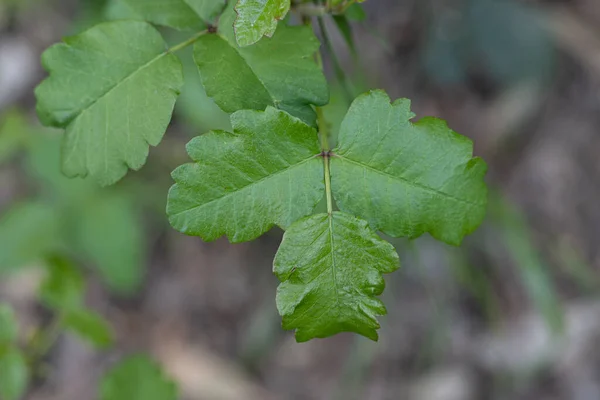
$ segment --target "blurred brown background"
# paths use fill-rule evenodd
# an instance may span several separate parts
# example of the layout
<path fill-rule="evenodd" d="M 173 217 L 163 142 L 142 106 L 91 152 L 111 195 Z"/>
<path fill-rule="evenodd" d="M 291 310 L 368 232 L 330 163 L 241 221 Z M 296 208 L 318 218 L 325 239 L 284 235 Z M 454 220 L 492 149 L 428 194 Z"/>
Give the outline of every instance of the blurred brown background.
<path fill-rule="evenodd" d="M 390 313 L 383 318 L 379 344 L 351 334 L 296 345 L 291 332 L 282 331 L 275 307 L 276 280 L 270 267 L 282 233 L 276 229 L 253 243 L 230 245 L 225 239 L 208 244 L 170 230 L 163 211 L 172 168 L 186 161 L 184 145 L 191 137 L 213 128 L 227 127 L 227 118 L 201 92 L 193 65 L 186 65 L 188 81 L 172 124 L 161 146 L 152 150 L 147 167 L 130 175 L 114 189 L 127 198 L 123 211 L 137 228 L 123 236 L 128 248 L 110 242 L 111 231 L 123 232 L 123 219 L 91 239 L 97 246 L 83 245 L 77 256 L 88 277 L 87 304 L 114 324 L 118 346 L 107 352 L 96 351 L 70 335 L 63 335 L 47 357 L 48 377 L 35 381 L 29 400 L 83 400 L 95 398 L 97 377 L 120 355 L 143 350 L 155 356 L 180 386 L 183 400 L 285 399 L 296 400 L 596 400 L 600 399 L 600 183 L 600 0 L 370 0 L 364 3 L 368 19 L 353 26 L 359 58 L 354 58 L 332 22 L 326 26 L 346 77 L 343 82 L 336 78 L 334 59 L 324 59 L 332 85 L 332 103 L 327 112 L 334 123 L 343 116 L 350 95 L 375 87 L 386 89 L 392 98 L 410 97 L 417 116 L 434 115 L 447 119 L 451 127 L 474 140 L 476 153 L 489 163 L 490 206 L 487 221 L 457 249 L 424 237 L 414 241 L 394 240 L 404 267 L 389 277 L 383 299 Z M 18 129 L 38 132 L 32 89 L 44 76 L 38 57 L 46 46 L 118 13 L 117 1 L 67 0 L 0 0 L 0 119 L 18 112 L 27 123 Z M 51 147 L 40 166 L 27 149 L 4 161 L 5 141 L 0 140 L 0 216 L 27 199 L 46 199 L 47 169 L 58 169 L 58 150 Z M 48 322 L 48 312 L 35 300 L 40 273 L 34 262 L 27 268 L 0 272 L 0 299 L 15 306 L 22 326 L 31 328 Z M 116 294 L 106 282 L 124 257 L 140 265 L 141 287 L 128 296 Z M 94 216 L 97 205 L 88 206 Z M 175 41 L 178 34 L 166 31 Z"/>

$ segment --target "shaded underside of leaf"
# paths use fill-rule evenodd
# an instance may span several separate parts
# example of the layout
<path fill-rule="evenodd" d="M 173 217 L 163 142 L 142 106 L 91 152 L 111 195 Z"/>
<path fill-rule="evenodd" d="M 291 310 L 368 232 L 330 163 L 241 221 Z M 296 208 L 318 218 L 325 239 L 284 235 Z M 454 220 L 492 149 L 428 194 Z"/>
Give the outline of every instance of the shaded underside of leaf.
<path fill-rule="evenodd" d="M 310 214 L 324 193 L 323 168 L 316 130 L 284 112 L 268 107 L 265 112 L 248 110 L 240 111 L 231 116 L 234 133 L 215 131 L 195 138 L 187 146 L 188 153 L 195 162 L 181 166 L 172 173 L 176 184 L 170 189 L 167 210 L 170 222 L 174 228 L 186 234 L 199 236 L 206 241 L 214 240 L 223 235 L 227 235 L 232 243 L 251 240 L 259 236 L 275 225 L 285 228 L 297 219 Z"/>
<path fill-rule="evenodd" d="M 129 8 L 143 19 L 154 24 L 165 26 L 184 31 L 198 31 L 206 28 L 205 17 L 197 13 L 204 3 L 219 3 L 214 0 L 123 0 L 129 7 Z M 198 10 L 194 9 L 198 6 Z"/>
<path fill-rule="evenodd" d="M 204 21 L 213 21 L 216 16 L 223 10 L 226 4 L 226 0 L 183 0 L 190 8 L 194 10 L 197 15 Z"/>
<path fill-rule="evenodd" d="M 177 389 L 174 383 L 165 376 L 159 365 L 146 356 L 131 356 L 124 360 L 115 367 L 103 378 L 100 388 L 100 396 L 101 400 L 177 400 Z"/>
<path fill-rule="evenodd" d="M 315 113 L 311 105 L 326 105 L 329 99 L 329 91 L 325 77 L 315 62 L 313 56 L 319 47 L 319 42 L 310 28 L 303 26 L 290 27 L 281 24 L 274 36 L 250 47 L 242 48 L 236 44 L 231 24 L 235 14 L 230 6 L 220 18 L 219 33 L 215 35 L 206 35 L 200 38 L 195 45 L 194 56 L 207 94 L 225 111 L 230 113 L 243 109 L 254 109 L 263 110 L 269 105 L 286 111 L 312 125 L 315 121 Z"/>
<path fill-rule="evenodd" d="M 134 11 L 132 7 L 124 0 L 106 0 L 106 2 L 103 11 L 103 16 L 107 21 L 125 19 L 144 19 Z"/>
<path fill-rule="evenodd" d="M 296 330 L 296 337 L 299 342 L 331 336 L 344 331 L 355 332 L 374 340 L 378 338 L 376 330 L 380 327 L 375 316 L 386 314 L 384 304 L 375 297 L 383 292 L 385 284 L 382 274 L 394 272 L 399 266 L 399 258 L 392 245 L 382 239 L 368 227 L 367 222 L 345 213 L 334 212 L 333 215 L 319 214 L 304 218 L 293 224 L 286 232 L 274 262 L 274 271 L 281 282 L 277 292 L 277 307 L 283 318 L 283 328 Z"/>
<path fill-rule="evenodd" d="M 392 103 L 384 91 L 373 91 L 356 98 L 342 124 L 339 136 L 339 144 L 331 161 L 332 190 L 337 203 L 342 211 L 354 214 L 367 220 L 374 229 L 380 230 L 391 236 L 415 238 L 427 232 L 436 238 L 450 244 L 459 245 L 465 235 L 474 231 L 484 218 L 487 201 L 487 191 L 484 178 L 488 166 L 479 158 L 472 158 L 473 145 L 469 139 L 451 130 L 443 120 L 427 117 L 414 124 L 409 121 L 414 115 L 410 110 L 410 102 L 404 98 Z"/>
<path fill-rule="evenodd" d="M 177 57 L 166 51 L 166 44 L 156 29 L 143 21 L 130 21 L 105 22 L 49 48 L 42 56 L 42 63 L 50 75 L 36 90 L 38 116 L 45 125 L 67 129 L 63 145 L 63 172 L 69 176 L 92 176 L 102 185 L 112 184 L 124 176 L 128 167 L 137 170 L 145 163 L 150 145 L 155 146 L 160 142 L 171 118 L 174 105 L 183 81 L 181 64 Z"/>
<path fill-rule="evenodd" d="M 291 0 L 238 0 L 235 9 L 238 15 L 234 23 L 236 39 L 237 43 L 241 46 L 247 46 L 256 43 L 264 36 L 272 36 L 277 28 L 278 21 L 283 19 L 287 14 L 290 8 Z"/>

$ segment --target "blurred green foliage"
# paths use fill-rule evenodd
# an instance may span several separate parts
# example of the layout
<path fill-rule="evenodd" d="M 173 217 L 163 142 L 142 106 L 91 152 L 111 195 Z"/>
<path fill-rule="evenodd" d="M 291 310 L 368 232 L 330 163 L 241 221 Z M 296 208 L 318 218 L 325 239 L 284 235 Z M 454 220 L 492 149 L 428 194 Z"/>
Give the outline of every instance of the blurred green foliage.
<path fill-rule="evenodd" d="M 0 398 L 4 400 L 15 400 L 20 399 L 25 392 L 29 379 L 29 373 L 25 358 L 21 352 L 15 347 L 9 347 L 4 349 L 0 349 Z"/>
<path fill-rule="evenodd" d="M 48 266 L 47 274 L 39 289 L 39 296 L 41 300 L 47 307 L 58 310 L 70 311 L 75 310 L 81 307 L 83 303 L 83 296 L 85 288 L 85 282 L 82 275 L 73 263 L 66 259 L 58 257 L 52 257 L 47 260 Z"/>
<path fill-rule="evenodd" d="M 15 318 L 14 311 L 7 304 L 0 303 L 0 348 L 7 345 L 12 343 L 17 337 L 17 324 Z"/>
<path fill-rule="evenodd" d="M 101 382 L 100 393 L 100 400 L 176 400 L 178 397 L 176 385 L 169 378 L 165 376 L 159 365 L 147 356 L 143 355 L 136 355 L 124 359 L 110 371 L 107 374 Z"/>
<path fill-rule="evenodd" d="M 22 396 L 26 389 L 29 379 L 29 373 L 25 358 L 19 349 L 16 342 L 18 337 L 18 324 L 13 311 L 7 304 L 0 303 L 0 399 L 5 400 L 17 400 Z"/>
<path fill-rule="evenodd" d="M 91 343 L 96 347 L 102 349 L 111 346 L 113 342 L 113 334 L 110 325 L 99 315 L 89 310 L 80 309 L 66 312 L 64 319 L 64 327 L 68 330 L 73 332 L 85 340 L 89 341 Z"/>
<path fill-rule="evenodd" d="M 139 288 L 144 275 L 145 238 L 138 208 L 135 203 L 135 196 L 124 185 L 111 189 L 103 190 L 88 180 L 75 180 L 64 177 L 60 171 L 60 135 L 53 131 L 31 127 L 24 123 L 14 124 L 15 119 L 25 119 L 12 112 L 4 126 L 9 126 L 0 132 L 0 138 L 7 136 L 17 137 L 24 153 L 22 168 L 31 183 L 31 197 L 15 203 L 0 216 L 0 273 L 7 272 L 47 258 L 56 254 L 93 266 L 108 285 L 117 293 L 132 294 Z"/>

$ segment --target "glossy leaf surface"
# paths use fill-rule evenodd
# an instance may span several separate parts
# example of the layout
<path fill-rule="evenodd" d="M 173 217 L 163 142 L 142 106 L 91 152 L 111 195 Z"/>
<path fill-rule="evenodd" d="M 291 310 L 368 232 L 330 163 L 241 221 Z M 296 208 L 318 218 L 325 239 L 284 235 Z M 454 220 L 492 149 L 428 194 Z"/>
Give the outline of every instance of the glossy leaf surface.
<path fill-rule="evenodd" d="M 141 21 L 126 20 L 100 24 L 74 37 L 66 38 L 64 42 L 53 46 L 43 53 L 42 62 L 50 76 L 36 88 L 38 116 L 45 125 L 67 129 L 62 150 L 62 170 L 69 177 L 90 175 L 102 185 L 108 185 L 116 182 L 126 174 L 128 168 L 139 170 L 145 162 L 150 146 L 156 146 L 161 140 L 170 120 L 174 105 L 183 81 L 181 64 L 177 57 L 167 51 L 165 42 L 157 31 L 150 25 Z"/>
<path fill-rule="evenodd" d="M 194 10 L 191 4 L 195 0 L 123 0 L 126 5 L 140 18 L 157 25 L 165 26 L 184 31 L 191 31 L 206 29 L 206 23 Z M 197 0 L 194 3 L 201 3 Z M 196 5 L 200 8 L 200 4 Z"/>
<path fill-rule="evenodd" d="M 277 28 L 278 21 L 283 19 L 287 14 L 290 8 L 291 0 L 238 0 L 236 11 L 238 16 L 235 22 L 235 31 L 237 43 L 241 46 L 247 46 L 256 43 L 264 36 L 272 36 Z"/>
<path fill-rule="evenodd" d="M 318 214 L 299 220 L 287 230 L 274 262 L 274 272 L 282 282 L 277 291 L 277 307 L 283 318 L 283 328 L 296 330 L 296 337 L 299 342 L 326 337 L 345 331 L 358 333 L 374 340 L 378 338 L 376 330 L 380 327 L 375 316 L 386 314 L 386 310 L 382 302 L 374 296 L 382 294 L 385 285 L 382 274 L 394 272 L 399 266 L 398 256 L 392 245 L 382 239 L 368 227 L 367 222 L 347 214 L 335 212 L 331 216 L 327 214 Z"/>
<path fill-rule="evenodd" d="M 183 165 L 174 171 L 172 175 L 176 184 L 170 189 L 167 210 L 173 228 L 189 235 L 198 235 L 208 242 L 226 234 L 233 243 L 251 240 L 259 236 L 275 225 L 285 228 L 298 219 L 311 213 L 315 206 L 324 195 L 323 166 L 316 131 L 301 121 L 284 112 L 269 107 L 265 112 L 246 110 L 231 115 L 234 132 L 215 131 L 195 138 L 187 146 L 188 153 L 195 162 Z"/>
<path fill-rule="evenodd" d="M 415 123 L 409 121 L 415 116 L 410 110 L 410 100 L 399 99 L 392 104 L 384 91 L 373 91 L 356 98 L 341 126 L 338 146 L 331 160 L 331 177 L 333 194 L 340 209 L 365 219 L 375 228 L 391 236 L 415 238 L 427 232 L 436 238 L 450 244 L 459 245 L 465 235 L 474 231 L 484 218 L 487 201 L 487 191 L 484 179 L 487 167 L 483 159 L 472 157 L 473 145 L 471 140 L 452 131 L 443 120 L 427 117 Z"/>
<path fill-rule="evenodd" d="M 241 47 L 236 44 L 232 25 L 235 14 L 230 6 L 221 17 L 217 34 L 204 35 L 195 44 L 194 55 L 207 95 L 212 98 L 219 107 L 229 113 L 244 109 L 264 110 L 268 106 L 278 107 L 314 126 L 316 115 L 311 105 L 325 105 L 329 99 L 329 90 L 324 76 L 312 57 L 319 48 L 319 42 L 309 27 L 303 26 L 292 27 L 281 24 L 272 38 L 263 40 L 253 46 Z"/>

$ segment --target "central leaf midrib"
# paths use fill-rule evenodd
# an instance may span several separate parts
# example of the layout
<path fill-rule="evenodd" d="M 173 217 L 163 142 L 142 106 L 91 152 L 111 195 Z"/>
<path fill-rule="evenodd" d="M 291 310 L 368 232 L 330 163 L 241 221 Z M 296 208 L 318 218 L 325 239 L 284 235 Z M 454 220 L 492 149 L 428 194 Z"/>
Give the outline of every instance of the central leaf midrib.
<path fill-rule="evenodd" d="M 335 260 L 335 247 L 333 231 L 333 213 L 328 213 L 329 234 L 331 246 L 331 250 L 332 272 L 332 277 L 334 285 L 334 289 L 336 297 L 336 306 L 340 304 L 339 298 L 339 294 L 337 284 L 337 266 Z"/>
<path fill-rule="evenodd" d="M 315 159 L 315 154 L 295 164 L 289 166 L 272 174 L 266 176 L 254 182 L 250 182 L 250 183 L 234 191 L 224 194 L 224 195 L 211 200 L 209 202 L 201 204 L 195 206 L 178 212 L 170 215 L 171 218 L 176 217 L 182 214 L 193 211 L 200 208 L 207 206 L 217 201 L 221 201 L 246 189 L 252 186 L 257 185 L 263 182 L 268 179 L 272 178 L 282 173 L 289 171 L 306 163 L 314 159 Z"/>
<path fill-rule="evenodd" d="M 474 206 L 480 206 L 484 203 L 478 203 L 463 199 L 457 197 L 448 193 L 411 181 L 403 177 L 395 175 L 389 173 L 375 168 L 367 164 L 346 157 L 339 154 L 336 154 L 331 157 L 335 158 L 339 158 L 350 163 L 360 166 L 379 174 L 386 176 L 398 181 L 402 182 L 407 185 L 417 189 L 423 190 L 449 199 L 458 202 Z"/>

